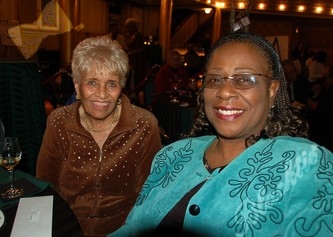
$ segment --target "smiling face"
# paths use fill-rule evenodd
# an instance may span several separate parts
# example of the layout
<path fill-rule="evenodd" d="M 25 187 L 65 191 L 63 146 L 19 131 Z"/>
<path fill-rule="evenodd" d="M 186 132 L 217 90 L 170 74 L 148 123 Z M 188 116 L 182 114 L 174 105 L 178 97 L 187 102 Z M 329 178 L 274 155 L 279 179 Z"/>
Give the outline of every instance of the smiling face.
<path fill-rule="evenodd" d="M 269 78 L 261 76 L 256 76 L 256 82 L 253 88 L 240 90 L 235 88 L 229 79 L 225 80 L 225 83 L 217 89 L 207 88 L 204 89 L 204 100 L 205 112 L 208 119 L 215 128 L 219 137 L 230 139 L 239 139 L 243 144 L 245 139 L 252 135 L 258 135 L 264 127 L 270 108 L 273 104 L 274 97 L 279 87 L 279 81 L 273 80 Z M 230 42 L 217 49 L 210 59 L 207 66 L 207 76 L 212 74 L 224 77 L 228 77 L 237 74 L 260 74 L 272 76 L 272 72 L 269 69 L 267 61 L 264 55 L 255 47 L 248 43 Z"/>
<path fill-rule="evenodd" d="M 76 92 L 80 95 L 81 99 L 82 106 L 85 112 L 91 117 L 98 120 L 103 120 L 109 117 L 112 113 L 117 105 L 118 99 L 121 93 L 121 89 L 119 76 L 116 75 L 109 71 L 107 71 L 102 68 L 96 68 L 96 66 L 92 66 L 90 70 L 83 76 L 80 82 L 75 82 L 75 86 Z"/>

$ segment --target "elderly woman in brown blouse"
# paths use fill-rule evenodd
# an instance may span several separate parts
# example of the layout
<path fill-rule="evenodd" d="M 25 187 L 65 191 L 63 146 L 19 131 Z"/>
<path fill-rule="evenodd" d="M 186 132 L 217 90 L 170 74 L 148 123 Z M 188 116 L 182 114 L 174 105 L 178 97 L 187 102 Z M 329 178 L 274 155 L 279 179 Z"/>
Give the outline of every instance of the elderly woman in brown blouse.
<path fill-rule="evenodd" d="M 116 41 L 112 41 L 109 37 L 98 37 L 85 39 L 74 50 L 72 64 L 73 78 L 78 101 L 71 105 L 58 108 L 49 115 L 45 132 L 37 163 L 37 177 L 53 184 L 59 193 L 71 207 L 79 221 L 85 236 L 103 236 L 120 227 L 134 204 L 143 183 L 148 176 L 152 158 L 161 147 L 159 132 L 156 118 L 148 111 L 131 104 L 128 98 L 120 92 L 126 83 L 126 75 L 128 71 L 128 57 Z"/>

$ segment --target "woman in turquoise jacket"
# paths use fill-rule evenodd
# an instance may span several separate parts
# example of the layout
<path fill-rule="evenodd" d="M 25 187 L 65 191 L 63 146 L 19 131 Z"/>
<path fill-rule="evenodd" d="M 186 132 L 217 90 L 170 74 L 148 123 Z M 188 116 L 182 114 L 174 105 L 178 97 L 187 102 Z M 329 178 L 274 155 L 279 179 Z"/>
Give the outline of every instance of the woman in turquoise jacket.
<path fill-rule="evenodd" d="M 303 137 L 307 137 L 307 124 L 291 111 L 286 86 L 285 76 L 278 56 L 271 44 L 258 35 L 239 31 L 223 37 L 213 46 L 208 57 L 204 84 L 198 96 L 198 108 L 190 137 L 176 142 L 162 149 L 154 158 L 150 174 L 142 188 L 136 203 L 123 226 L 109 236 L 197 236 L 211 237 L 216 236 L 269 237 L 317 236 L 324 237 L 333 236 L 333 153 Z M 214 135 L 201 135 L 211 130 Z"/>

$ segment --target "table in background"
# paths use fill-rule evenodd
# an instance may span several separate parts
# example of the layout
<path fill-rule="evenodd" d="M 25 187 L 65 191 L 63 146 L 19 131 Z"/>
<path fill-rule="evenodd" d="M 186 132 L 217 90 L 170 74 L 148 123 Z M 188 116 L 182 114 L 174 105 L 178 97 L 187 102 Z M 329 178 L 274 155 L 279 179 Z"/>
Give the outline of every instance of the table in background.
<path fill-rule="evenodd" d="M 75 216 L 70 208 L 66 203 L 62 197 L 51 187 L 47 183 L 42 181 L 27 173 L 23 172 L 19 170 L 15 170 L 15 185 L 20 187 L 26 190 L 22 197 L 33 197 L 40 196 L 53 195 L 53 208 L 52 231 L 52 237 L 79 237 L 83 236 L 80 226 Z M 19 201 L 19 198 L 9 201 L 0 199 L 0 208 L 3 212 L 5 216 L 5 223 L 0 229 L 0 236 L 6 237 L 10 235 L 14 221 Z M 0 186 L 1 184 L 0 193 L 4 188 L 4 184 L 8 179 L 8 172 L 2 168 L 0 170 Z"/>
<path fill-rule="evenodd" d="M 179 103 L 171 102 L 172 97 L 170 93 L 164 93 L 158 97 L 156 104 L 152 105 L 152 109 L 154 114 L 158 120 L 160 126 L 164 129 L 166 133 L 170 138 L 170 143 L 179 139 L 181 134 L 188 132 L 192 125 L 192 119 L 194 112 L 196 108 L 196 95 L 189 96 L 189 94 L 184 96 L 178 96 Z"/>

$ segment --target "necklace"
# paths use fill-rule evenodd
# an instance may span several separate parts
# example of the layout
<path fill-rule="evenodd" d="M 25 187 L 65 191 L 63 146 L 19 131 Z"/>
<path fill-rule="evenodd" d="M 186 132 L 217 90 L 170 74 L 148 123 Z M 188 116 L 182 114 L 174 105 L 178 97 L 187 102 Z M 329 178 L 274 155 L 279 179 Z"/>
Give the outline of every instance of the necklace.
<path fill-rule="evenodd" d="M 83 114 L 83 118 L 88 130 L 98 133 L 100 133 L 104 132 L 108 133 L 111 128 L 113 127 L 114 123 L 115 122 L 118 115 L 118 111 L 117 106 L 116 106 L 113 116 L 113 118 L 111 122 L 110 121 L 109 125 L 101 129 L 96 129 L 92 127 L 90 122 L 88 120 L 87 114 L 85 111 Z"/>
<path fill-rule="evenodd" d="M 215 149 L 217 142 L 217 138 L 212 145 L 210 145 L 212 146 L 208 148 L 205 155 L 204 160 L 205 161 L 204 166 L 206 169 L 210 169 L 210 165 L 208 159 L 209 161 L 210 156 L 209 152 L 210 153 Z"/>
<path fill-rule="evenodd" d="M 231 161 L 221 160 L 217 160 L 213 158 L 214 156 L 214 151 L 218 142 L 217 138 L 207 150 L 204 159 L 204 167 L 209 170 L 214 170 L 212 169 L 224 167 Z"/>
<path fill-rule="evenodd" d="M 209 169 L 209 165 L 207 160 L 205 158 L 205 162 L 204 167 L 207 169 Z"/>

